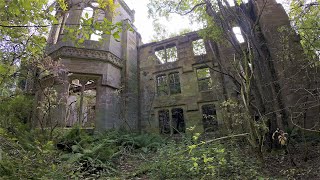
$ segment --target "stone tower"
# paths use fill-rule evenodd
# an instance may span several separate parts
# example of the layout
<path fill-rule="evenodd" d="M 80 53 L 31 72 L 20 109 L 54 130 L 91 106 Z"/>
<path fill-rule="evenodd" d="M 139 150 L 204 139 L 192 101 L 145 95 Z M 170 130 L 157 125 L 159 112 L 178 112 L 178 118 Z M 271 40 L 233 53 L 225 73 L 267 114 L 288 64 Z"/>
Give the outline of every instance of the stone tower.
<path fill-rule="evenodd" d="M 52 59 L 59 61 L 67 71 L 59 74 L 60 78 L 64 80 L 55 87 L 61 102 L 55 110 L 54 119 L 62 126 L 70 126 L 78 122 L 82 124 L 87 123 L 87 126 L 93 126 L 98 130 L 123 127 L 132 129 L 136 129 L 138 117 L 138 78 L 137 74 L 138 70 L 138 57 L 137 48 L 141 42 L 141 37 L 136 31 L 133 25 L 134 17 L 134 11 L 129 8 L 122 0 L 114 0 L 118 5 L 114 13 L 96 9 L 97 3 L 91 0 L 72 0 L 69 2 L 70 12 L 63 14 L 58 9 L 56 16 L 59 21 L 59 25 L 52 27 L 48 40 L 47 53 Z M 135 30 L 131 31 L 124 29 L 120 34 L 120 38 L 116 39 L 111 35 L 104 34 L 100 35 L 90 34 L 90 40 L 85 40 L 82 46 L 76 46 L 75 43 L 69 40 L 64 40 L 65 30 L 67 26 L 79 26 L 79 22 L 85 13 L 96 21 L 107 19 L 113 23 L 122 22 L 124 27 L 131 26 Z M 103 40 L 98 41 L 101 37 Z"/>

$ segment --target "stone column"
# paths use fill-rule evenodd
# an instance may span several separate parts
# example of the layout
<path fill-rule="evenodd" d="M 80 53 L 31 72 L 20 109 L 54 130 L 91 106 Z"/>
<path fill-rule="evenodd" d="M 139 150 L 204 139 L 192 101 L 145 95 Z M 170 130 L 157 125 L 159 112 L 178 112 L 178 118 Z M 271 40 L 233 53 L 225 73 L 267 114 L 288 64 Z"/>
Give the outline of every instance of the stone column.
<path fill-rule="evenodd" d="M 100 131 L 108 129 L 118 128 L 120 124 L 120 113 L 119 108 L 120 110 L 119 103 L 119 98 L 114 88 L 108 87 L 110 86 L 101 85 L 101 82 L 97 87 L 97 91 L 96 112 L 96 121 L 95 125 L 96 130 Z"/>
<path fill-rule="evenodd" d="M 53 123 L 57 123 L 58 125 L 63 127 L 66 126 L 67 105 L 69 90 L 69 84 L 68 79 L 67 72 L 64 72 L 60 73 L 56 83 L 57 83 L 54 87 L 57 93 L 57 97 L 56 101 L 57 106 L 53 111 Z"/>

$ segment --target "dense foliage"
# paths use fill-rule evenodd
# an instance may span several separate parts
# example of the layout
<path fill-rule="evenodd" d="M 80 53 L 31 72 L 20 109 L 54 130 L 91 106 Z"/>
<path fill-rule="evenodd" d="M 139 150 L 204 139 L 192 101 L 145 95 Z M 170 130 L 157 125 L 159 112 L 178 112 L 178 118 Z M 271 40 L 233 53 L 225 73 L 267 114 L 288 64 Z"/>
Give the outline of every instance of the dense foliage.
<path fill-rule="evenodd" d="M 320 56 L 320 23 L 319 25 L 320 10 L 319 5 L 320 7 L 320 1 L 318 0 L 305 1 L 301 0 L 292 0 L 290 4 L 290 14 L 289 14 L 292 21 L 293 26 L 300 36 L 301 40 L 301 43 L 305 51 L 305 53 L 314 58 L 319 60 Z"/>

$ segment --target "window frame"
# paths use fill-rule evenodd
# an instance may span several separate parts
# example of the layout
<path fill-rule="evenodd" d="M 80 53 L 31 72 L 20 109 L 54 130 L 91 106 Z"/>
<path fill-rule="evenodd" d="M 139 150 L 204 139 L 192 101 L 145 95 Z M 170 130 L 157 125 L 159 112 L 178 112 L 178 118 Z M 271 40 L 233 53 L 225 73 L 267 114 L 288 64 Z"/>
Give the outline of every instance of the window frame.
<path fill-rule="evenodd" d="M 175 94 L 181 94 L 181 88 L 180 77 L 180 73 L 178 72 L 172 72 L 168 74 L 168 78 L 169 80 L 168 85 L 169 83 L 169 89 L 170 95 Z M 173 82 L 171 81 L 172 79 L 171 77 L 173 76 Z M 176 75 L 178 76 L 175 76 Z"/>
<path fill-rule="evenodd" d="M 97 23 L 102 22 L 104 21 L 100 19 L 100 13 L 103 12 L 104 14 L 104 16 L 106 16 L 105 12 L 102 10 L 95 7 L 87 6 L 86 7 L 82 9 L 81 16 L 81 18 L 83 18 L 87 20 L 91 18 L 93 18 L 93 23 Z M 88 40 L 93 41 L 98 41 L 102 39 L 103 32 L 100 30 L 94 30 L 96 31 L 91 34 L 90 35 Z M 84 13 L 88 13 L 88 14 L 88 18 L 86 18 Z M 88 12 L 92 10 L 92 13 L 89 13 Z"/>
<path fill-rule="evenodd" d="M 155 77 L 156 80 L 155 85 L 156 83 L 156 88 L 157 96 L 167 96 L 181 94 L 181 89 L 180 72 L 178 71 L 174 71 L 172 72 L 167 73 L 163 74 L 160 74 Z M 159 77 L 165 77 L 166 84 L 164 86 L 160 86 L 159 81 Z M 165 87 L 166 90 L 164 94 L 160 92 L 161 88 L 160 90 L 161 87 Z M 171 76 L 173 76 L 176 75 L 176 77 L 174 77 L 174 82 L 171 81 Z"/>
<path fill-rule="evenodd" d="M 159 124 L 159 130 L 160 134 L 170 134 L 170 135 L 174 134 L 185 133 L 186 129 L 185 113 L 185 109 L 182 107 L 169 107 L 167 108 L 160 108 L 156 110 L 157 112 L 158 117 L 157 120 Z M 163 119 L 160 118 L 164 117 L 162 113 L 160 112 L 165 112 L 165 116 L 168 118 L 166 122 L 165 124 L 163 120 Z M 176 112 L 177 112 L 181 113 L 181 117 L 177 117 L 175 113 Z"/>
<path fill-rule="evenodd" d="M 156 48 L 155 47 L 154 54 L 156 57 L 158 61 L 156 62 L 161 65 L 178 61 L 179 57 L 178 59 L 178 51 L 176 43 L 172 43 L 164 46 L 160 46 Z M 174 57 L 174 58 L 169 57 L 168 53 L 171 53 L 169 52 L 173 52 L 175 56 Z M 162 51 L 165 53 L 162 55 L 160 54 L 158 57 L 157 52 L 159 52 Z M 172 51 L 170 50 L 174 48 L 174 49 L 176 50 Z"/>
<path fill-rule="evenodd" d="M 170 93 L 170 88 L 168 86 L 168 78 L 166 74 L 160 74 L 156 76 L 156 85 L 157 95 L 160 96 L 169 95 Z M 161 88 L 164 88 L 164 90 L 161 90 Z M 165 82 L 164 84 L 163 82 L 164 80 Z M 160 83 L 162 82 L 162 86 Z M 159 79 L 160 77 L 161 79 Z M 159 81 L 161 80 L 161 82 Z M 163 93 L 165 94 L 162 94 Z"/>
<path fill-rule="evenodd" d="M 207 52 L 204 39 L 195 39 L 197 40 L 193 40 L 192 43 L 192 48 L 194 56 L 203 56 L 207 54 Z M 196 43 L 203 44 L 203 48 L 200 48 L 202 49 L 200 50 L 196 50 L 194 44 Z M 201 53 L 201 51 L 202 50 L 203 51 L 205 52 L 203 53 Z M 197 41 L 202 41 L 202 43 L 201 43 Z"/>
<path fill-rule="evenodd" d="M 198 85 L 199 92 L 212 91 L 213 89 L 213 82 L 210 69 L 209 67 L 200 67 L 196 68 L 196 73 Z M 206 77 L 199 77 L 199 75 L 198 71 L 203 69 L 208 69 L 208 75 L 210 76 Z M 209 88 L 203 89 L 201 85 L 202 82 L 205 82 L 208 81 L 210 82 L 205 84 L 208 84 L 208 87 Z M 209 83 L 210 83 L 212 84 L 209 85 Z"/>
<path fill-rule="evenodd" d="M 204 132 L 215 132 L 217 131 L 219 127 L 219 123 L 217 115 L 217 109 L 215 104 L 213 103 L 209 103 L 207 104 L 202 104 L 201 107 L 202 121 Z M 209 107 L 207 109 L 211 108 L 213 109 L 213 113 L 212 115 L 207 112 L 211 110 L 205 110 L 205 107 Z M 214 117 L 209 117 L 212 116 Z M 212 121 L 211 123 L 209 122 Z"/>
<path fill-rule="evenodd" d="M 166 134 L 170 133 L 171 135 L 171 125 L 170 110 L 168 109 L 160 109 L 156 112 L 158 112 L 158 118 L 160 134 Z M 167 119 L 164 123 L 164 118 L 168 118 Z"/>

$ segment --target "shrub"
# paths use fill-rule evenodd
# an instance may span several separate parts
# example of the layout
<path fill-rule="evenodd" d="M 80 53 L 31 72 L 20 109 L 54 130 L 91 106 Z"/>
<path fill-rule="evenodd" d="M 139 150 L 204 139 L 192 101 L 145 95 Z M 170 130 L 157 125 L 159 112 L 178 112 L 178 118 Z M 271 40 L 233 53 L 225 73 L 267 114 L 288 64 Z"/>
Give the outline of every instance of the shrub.
<path fill-rule="evenodd" d="M 249 157 L 247 158 L 240 152 L 244 152 L 245 147 L 239 147 L 238 145 L 228 142 L 228 145 L 220 142 L 213 142 L 209 143 L 201 142 L 196 142 L 193 140 L 186 139 L 181 142 L 176 143 L 172 141 L 160 148 L 151 163 L 148 163 L 141 168 L 137 174 L 142 173 L 149 172 L 149 175 L 154 179 L 244 179 L 255 179 L 259 177 L 258 164 L 254 159 Z"/>

